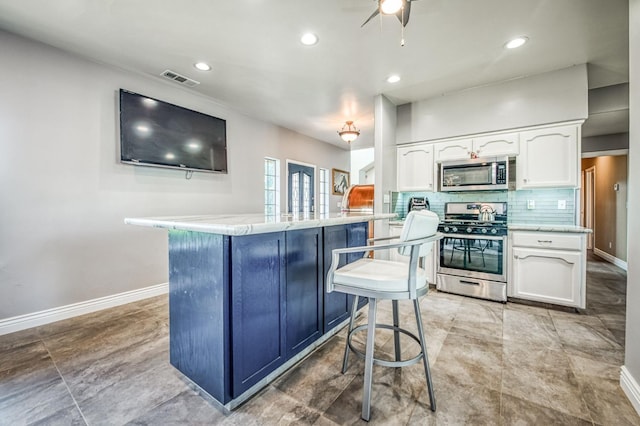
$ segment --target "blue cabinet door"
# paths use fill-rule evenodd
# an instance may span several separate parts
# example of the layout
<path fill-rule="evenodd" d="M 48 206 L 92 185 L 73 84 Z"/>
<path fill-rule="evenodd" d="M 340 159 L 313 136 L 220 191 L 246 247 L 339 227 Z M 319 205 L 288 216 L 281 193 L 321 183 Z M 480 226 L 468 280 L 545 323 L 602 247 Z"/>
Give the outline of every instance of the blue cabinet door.
<path fill-rule="evenodd" d="M 320 337 L 323 331 L 323 283 L 322 228 L 313 228 L 286 232 L 286 336 L 287 358 L 290 358 Z"/>
<path fill-rule="evenodd" d="M 358 223 L 354 224 L 332 226 L 324 228 L 324 271 L 323 278 L 326 280 L 326 276 L 332 260 L 332 250 L 338 248 L 361 246 L 366 245 L 368 228 L 367 223 Z M 349 317 L 352 297 L 339 292 L 326 293 L 326 281 L 324 288 L 325 293 L 324 298 L 324 332 L 327 332 Z M 352 262 L 362 257 L 364 253 L 357 253 L 341 256 L 341 265 Z"/>
<path fill-rule="evenodd" d="M 170 230 L 169 235 L 169 257 L 170 363 L 224 405 L 231 400 L 231 370 L 229 332 L 229 251 L 229 237 L 215 234 Z"/>
<path fill-rule="evenodd" d="M 233 267 L 231 274 L 231 329 L 233 372 L 233 396 L 237 397 L 266 376 L 284 362 L 286 357 L 285 340 L 285 232 L 279 232 L 236 237 L 231 237 L 231 263 Z"/>

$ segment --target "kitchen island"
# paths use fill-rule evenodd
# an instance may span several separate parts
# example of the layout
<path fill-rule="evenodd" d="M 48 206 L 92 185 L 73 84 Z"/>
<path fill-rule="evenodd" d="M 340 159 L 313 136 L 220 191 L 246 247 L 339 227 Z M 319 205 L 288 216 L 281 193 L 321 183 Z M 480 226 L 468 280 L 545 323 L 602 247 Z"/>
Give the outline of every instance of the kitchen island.
<path fill-rule="evenodd" d="M 340 325 L 348 321 L 351 305 L 350 296 L 340 293 L 325 293 L 325 277 L 331 261 L 331 249 L 366 245 L 369 221 L 394 218 L 394 214 L 337 213 L 328 215 L 289 215 L 267 216 L 262 214 L 193 216 L 124 219 L 127 224 L 169 229 L 169 249 L 170 363 L 200 389 L 227 409 L 233 409 L 338 331 Z M 355 260 L 362 254 L 353 254 L 346 257 L 347 262 Z"/>

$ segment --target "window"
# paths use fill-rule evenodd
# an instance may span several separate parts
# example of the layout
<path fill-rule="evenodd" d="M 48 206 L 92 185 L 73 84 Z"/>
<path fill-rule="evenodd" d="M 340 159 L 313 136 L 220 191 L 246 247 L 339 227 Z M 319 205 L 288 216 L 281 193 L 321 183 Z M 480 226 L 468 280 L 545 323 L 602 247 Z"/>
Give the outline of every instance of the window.
<path fill-rule="evenodd" d="M 320 196 L 319 211 L 321 215 L 325 215 L 329 213 L 329 170 L 320 168 L 320 175 L 319 190 Z"/>
<path fill-rule="evenodd" d="M 266 157 L 264 165 L 265 193 L 265 215 L 278 215 L 280 212 L 280 160 Z"/>

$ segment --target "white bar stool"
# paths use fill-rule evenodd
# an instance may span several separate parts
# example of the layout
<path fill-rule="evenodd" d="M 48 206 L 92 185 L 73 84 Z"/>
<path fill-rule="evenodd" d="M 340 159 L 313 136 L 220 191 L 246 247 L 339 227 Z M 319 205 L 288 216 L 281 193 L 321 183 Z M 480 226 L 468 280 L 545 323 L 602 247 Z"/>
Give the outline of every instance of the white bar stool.
<path fill-rule="evenodd" d="M 439 218 L 435 213 L 427 210 L 409 212 L 398 243 L 338 249 L 332 251 L 332 263 L 327 276 L 327 292 L 336 291 L 354 295 L 354 299 L 345 350 L 342 373 L 346 373 L 349 352 L 352 351 L 365 359 L 364 383 L 361 418 L 369 422 L 370 414 L 373 364 L 391 367 L 403 367 L 423 361 L 431 410 L 436 411 L 436 404 L 428 359 L 418 298 L 427 293 L 428 285 L 426 270 L 419 267 L 419 260 L 424 258 L 432 250 L 434 242 L 442 238 L 442 234 L 437 233 Z M 382 360 L 374 357 L 375 328 L 390 329 L 394 331 L 395 361 Z M 413 300 L 418 332 L 418 336 L 399 327 L 397 300 Z M 407 335 L 420 344 L 421 351 L 416 357 L 402 361 L 400 351 L 400 333 Z M 377 300 L 392 300 L 394 325 L 376 324 Z M 397 249 L 400 254 L 409 257 L 409 263 L 369 258 L 370 251 Z M 369 308 L 368 323 L 354 328 L 358 297 L 369 297 Z M 353 334 L 361 329 L 367 329 L 367 337 L 365 353 L 355 349 L 351 342 Z M 364 258 L 340 267 L 340 254 L 363 252 Z M 373 239 L 374 241 L 398 239 L 398 237 Z"/>

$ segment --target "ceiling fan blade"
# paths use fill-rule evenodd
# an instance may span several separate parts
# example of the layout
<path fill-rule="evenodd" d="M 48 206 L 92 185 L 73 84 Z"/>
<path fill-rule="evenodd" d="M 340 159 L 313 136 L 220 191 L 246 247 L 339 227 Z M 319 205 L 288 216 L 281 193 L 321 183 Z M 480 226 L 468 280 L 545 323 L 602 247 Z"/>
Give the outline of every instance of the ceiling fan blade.
<path fill-rule="evenodd" d="M 403 0 L 404 6 L 403 8 L 396 13 L 396 15 L 398 19 L 405 28 L 409 20 L 410 11 L 411 7 L 411 2 L 416 0 Z"/>
<path fill-rule="evenodd" d="M 376 9 L 369 17 L 361 26 L 361 28 L 365 25 L 372 19 L 380 13 L 379 9 Z"/>

